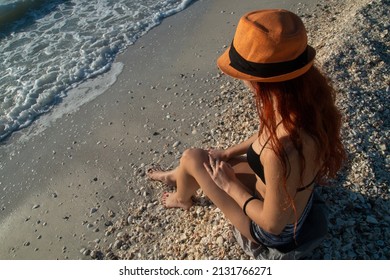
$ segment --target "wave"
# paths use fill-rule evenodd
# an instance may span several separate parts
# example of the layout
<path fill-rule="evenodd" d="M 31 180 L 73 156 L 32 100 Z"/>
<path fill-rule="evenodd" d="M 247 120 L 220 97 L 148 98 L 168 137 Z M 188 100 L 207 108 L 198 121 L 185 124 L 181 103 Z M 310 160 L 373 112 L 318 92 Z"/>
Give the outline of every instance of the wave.
<path fill-rule="evenodd" d="M 49 112 L 60 104 L 68 96 L 68 92 L 86 81 L 97 77 L 110 71 L 116 56 L 152 28 L 161 23 L 163 19 L 180 11 L 191 5 L 194 0 L 63 0 L 45 1 L 41 0 L 39 5 L 28 5 L 23 19 L 13 23 L 9 28 L 6 34 L 0 32 L 0 50 L 0 60 L 3 64 L 0 68 L 0 143 L 15 131 L 28 126 L 40 116 Z M 0 6 L 4 8 L 9 5 L 4 0 L 0 0 Z M 17 0 L 5 0 L 9 2 Z"/>
<path fill-rule="evenodd" d="M 26 15 L 32 11 L 40 9 L 47 3 L 45 2 L 51 2 L 48 0 L 15 0 L 11 1 L 0 1 L 0 30 L 5 28 L 11 24 L 22 19 L 26 19 Z"/>

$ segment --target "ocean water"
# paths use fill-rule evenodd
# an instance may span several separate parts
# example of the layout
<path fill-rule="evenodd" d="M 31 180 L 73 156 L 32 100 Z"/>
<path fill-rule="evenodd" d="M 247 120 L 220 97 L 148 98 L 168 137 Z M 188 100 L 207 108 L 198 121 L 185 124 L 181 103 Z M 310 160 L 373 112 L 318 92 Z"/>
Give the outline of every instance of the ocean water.
<path fill-rule="evenodd" d="M 13 132 L 29 125 L 39 116 L 50 111 L 54 111 L 72 89 L 89 79 L 97 77 L 109 71 L 113 66 L 116 55 L 132 44 L 149 30 L 160 23 L 167 17 L 183 10 L 193 1 L 189 0 L 54 0 L 0 0 L 0 141 L 7 137 Z M 80 96 L 79 99 L 88 99 L 88 94 L 93 94 L 93 91 L 79 92 L 87 96 Z M 116 73 L 122 68 L 116 67 Z"/>

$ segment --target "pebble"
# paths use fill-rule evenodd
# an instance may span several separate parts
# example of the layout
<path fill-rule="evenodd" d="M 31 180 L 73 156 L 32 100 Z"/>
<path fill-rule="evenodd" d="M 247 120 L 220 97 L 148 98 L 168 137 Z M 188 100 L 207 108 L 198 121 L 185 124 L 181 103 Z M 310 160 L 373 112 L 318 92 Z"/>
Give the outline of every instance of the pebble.
<path fill-rule="evenodd" d="M 95 259 L 97 256 L 97 251 L 93 250 L 90 252 L 90 254 L 91 258 Z"/>
<path fill-rule="evenodd" d="M 104 224 L 106 227 L 111 226 L 113 225 L 112 221 L 106 221 Z"/>
<path fill-rule="evenodd" d="M 224 240 L 222 236 L 219 236 L 216 241 L 217 245 L 221 247 L 223 246 L 224 242 Z"/>
<path fill-rule="evenodd" d="M 118 249 L 123 245 L 123 241 L 121 240 L 116 240 L 113 246 L 113 248 Z"/>
<path fill-rule="evenodd" d="M 378 224 L 378 222 L 376 218 L 371 216 L 368 216 L 366 220 L 368 223 L 373 224 Z"/>
<path fill-rule="evenodd" d="M 82 254 L 85 256 L 89 256 L 91 254 L 91 250 L 89 249 L 85 249 Z"/>
<path fill-rule="evenodd" d="M 174 148 L 178 147 L 181 143 L 180 141 L 178 141 L 174 142 L 175 143 L 171 146 Z"/>

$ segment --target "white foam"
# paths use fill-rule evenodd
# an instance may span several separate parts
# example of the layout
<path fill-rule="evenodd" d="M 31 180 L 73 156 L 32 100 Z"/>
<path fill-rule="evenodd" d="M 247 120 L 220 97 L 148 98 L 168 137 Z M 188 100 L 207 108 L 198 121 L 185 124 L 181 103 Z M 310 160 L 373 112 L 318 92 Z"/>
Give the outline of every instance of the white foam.
<path fill-rule="evenodd" d="M 111 69 L 107 72 L 93 79 L 90 79 L 69 91 L 67 95 L 56 108 L 56 109 L 43 116 L 30 128 L 30 132 L 21 137 L 21 141 L 27 141 L 29 138 L 42 132 L 53 124 L 57 120 L 61 118 L 65 115 L 73 113 L 85 104 L 93 100 L 97 97 L 102 94 L 111 86 L 115 83 L 124 66 L 122 63 L 117 62 L 117 63 L 112 64 Z"/>
<path fill-rule="evenodd" d="M 51 13 L 36 11 L 38 15 L 33 25 L 16 30 L 0 40 L 0 59 L 3 63 L 0 72 L 0 140 L 13 131 L 29 125 L 37 116 L 52 110 L 55 104 L 55 111 L 59 110 L 57 105 L 58 101 L 70 94 L 70 90 L 89 79 L 95 78 L 113 68 L 117 68 L 112 65 L 117 54 L 135 41 L 153 27 L 159 24 L 164 18 L 182 10 L 193 1 L 187 0 L 130 0 L 73 0 L 53 4 Z M 85 95 L 85 100 L 94 95 L 93 90 L 89 90 Z"/>

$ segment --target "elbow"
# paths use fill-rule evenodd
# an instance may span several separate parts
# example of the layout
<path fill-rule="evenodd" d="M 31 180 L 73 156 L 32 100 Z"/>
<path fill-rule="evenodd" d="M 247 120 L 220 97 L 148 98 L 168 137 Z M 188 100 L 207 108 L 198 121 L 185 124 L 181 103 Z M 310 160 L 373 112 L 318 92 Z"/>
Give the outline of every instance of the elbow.
<path fill-rule="evenodd" d="M 283 231 L 284 227 L 279 226 L 281 225 L 273 224 L 268 224 L 261 228 L 265 231 L 273 235 L 280 235 Z"/>

